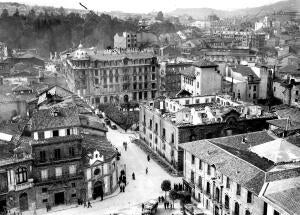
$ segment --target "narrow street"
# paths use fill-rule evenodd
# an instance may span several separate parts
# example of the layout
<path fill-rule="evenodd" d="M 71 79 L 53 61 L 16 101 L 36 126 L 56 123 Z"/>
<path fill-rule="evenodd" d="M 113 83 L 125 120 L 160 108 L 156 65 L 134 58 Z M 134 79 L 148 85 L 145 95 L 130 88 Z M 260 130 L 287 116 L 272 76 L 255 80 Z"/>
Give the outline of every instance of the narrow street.
<path fill-rule="evenodd" d="M 134 144 L 130 142 L 130 136 L 134 137 L 134 134 L 121 133 L 119 130 L 111 130 L 110 127 L 107 136 L 114 146 L 118 148 L 121 153 L 120 166 L 124 166 L 126 163 L 126 174 L 129 184 L 126 186 L 125 193 L 119 193 L 119 189 L 110 197 L 101 201 L 98 200 L 92 201 L 92 208 L 85 208 L 82 206 L 72 208 L 58 211 L 49 212 L 49 214 L 66 214 L 70 215 L 85 214 L 99 214 L 103 215 L 117 213 L 126 214 L 130 215 L 135 214 L 134 211 L 141 211 L 141 203 L 151 199 L 157 199 L 159 195 L 164 195 L 164 193 L 161 189 L 161 182 L 166 179 L 169 179 L 172 183 L 177 183 L 182 182 L 180 177 L 176 178 L 171 176 L 166 172 L 157 164 L 153 161 L 147 162 L 147 155 L 139 148 Z M 125 140 L 128 144 L 127 152 L 123 147 L 123 143 Z M 136 180 L 132 180 L 131 174 L 135 172 Z M 148 173 L 146 176 L 145 170 L 148 166 Z"/>

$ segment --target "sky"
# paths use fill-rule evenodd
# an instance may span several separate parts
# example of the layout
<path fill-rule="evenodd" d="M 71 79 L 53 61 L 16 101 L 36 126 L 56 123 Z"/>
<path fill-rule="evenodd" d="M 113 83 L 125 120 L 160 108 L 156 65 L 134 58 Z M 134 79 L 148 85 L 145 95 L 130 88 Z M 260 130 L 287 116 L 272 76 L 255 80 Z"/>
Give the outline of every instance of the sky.
<path fill-rule="evenodd" d="M 146 0 L 81 0 L 11 0 L 14 2 L 23 3 L 31 5 L 48 6 L 69 8 L 84 9 L 79 5 L 79 1 L 86 6 L 89 10 L 102 11 L 100 12 L 107 11 L 105 12 L 114 11 L 120 11 L 134 13 L 146 13 L 154 11 L 159 11 L 168 12 L 176 9 L 177 8 L 202 8 L 202 7 L 218 9 L 229 10 L 241 8 L 251 7 L 255 7 L 273 3 L 280 1 L 278 0 Z M 0 0 L 0 2 L 6 2 L 10 0 Z"/>

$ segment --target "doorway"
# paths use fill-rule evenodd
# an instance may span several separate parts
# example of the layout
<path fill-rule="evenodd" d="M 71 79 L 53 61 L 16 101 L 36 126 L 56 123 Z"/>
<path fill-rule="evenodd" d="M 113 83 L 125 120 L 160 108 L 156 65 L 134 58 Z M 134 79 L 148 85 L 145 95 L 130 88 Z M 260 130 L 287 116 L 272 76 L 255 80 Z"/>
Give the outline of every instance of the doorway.
<path fill-rule="evenodd" d="M 93 198 L 93 199 L 97 199 L 95 198 L 99 197 L 103 198 L 103 183 L 101 181 L 97 181 L 94 185 Z"/>
<path fill-rule="evenodd" d="M 0 202 L 0 214 L 4 213 L 5 214 L 7 204 L 6 206 L 6 199 L 1 199 Z"/>
<path fill-rule="evenodd" d="M 65 203 L 64 198 L 64 192 L 58 192 L 60 193 L 55 193 L 54 195 L 54 199 L 55 205 L 65 204 L 63 203 Z"/>
<path fill-rule="evenodd" d="M 28 197 L 27 193 L 22 193 L 19 197 L 19 202 L 20 210 L 23 211 L 29 210 L 28 209 Z"/>

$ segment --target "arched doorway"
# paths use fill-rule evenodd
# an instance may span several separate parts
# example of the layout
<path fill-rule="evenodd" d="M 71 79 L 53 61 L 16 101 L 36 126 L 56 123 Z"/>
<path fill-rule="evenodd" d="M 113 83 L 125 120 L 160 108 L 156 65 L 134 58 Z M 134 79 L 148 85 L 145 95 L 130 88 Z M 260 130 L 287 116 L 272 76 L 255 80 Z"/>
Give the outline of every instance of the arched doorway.
<path fill-rule="evenodd" d="M 103 198 L 103 183 L 101 181 L 97 181 L 94 185 L 93 195 L 93 199 L 97 199 L 95 198 L 99 197 Z"/>
<path fill-rule="evenodd" d="M 22 193 L 19 197 L 19 206 L 21 211 L 25 211 L 28 210 L 28 197 L 27 193 Z"/>
<path fill-rule="evenodd" d="M 219 215 L 219 210 L 218 206 L 215 206 L 215 215 Z"/>
<path fill-rule="evenodd" d="M 124 103 L 128 103 L 129 99 L 129 97 L 126 93 L 126 95 L 124 95 L 123 100 L 124 98 Z"/>
<path fill-rule="evenodd" d="M 110 101 L 108 102 L 113 103 L 114 101 L 114 97 L 112 96 L 110 96 Z"/>
<path fill-rule="evenodd" d="M 219 188 L 216 188 L 216 193 L 215 197 L 218 203 L 220 200 L 220 192 Z"/>

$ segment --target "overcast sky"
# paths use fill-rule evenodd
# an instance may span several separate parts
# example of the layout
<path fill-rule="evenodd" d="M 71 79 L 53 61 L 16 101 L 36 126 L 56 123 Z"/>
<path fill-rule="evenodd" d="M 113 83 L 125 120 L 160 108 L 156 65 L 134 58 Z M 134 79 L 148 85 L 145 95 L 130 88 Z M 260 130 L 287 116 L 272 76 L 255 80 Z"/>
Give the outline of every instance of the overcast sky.
<path fill-rule="evenodd" d="M 159 11 L 161 10 L 165 12 L 171 11 L 177 8 L 196 8 L 207 7 L 217 9 L 225 9 L 227 10 L 241 8 L 261 6 L 267 4 L 269 4 L 280 1 L 278 0 L 12 0 L 12 2 L 16 2 L 28 4 L 33 5 L 42 5 L 58 7 L 62 6 L 66 8 L 73 8 L 82 9 L 79 4 L 80 2 L 88 7 L 88 9 L 92 9 L 98 11 L 115 11 L 117 10 L 126 12 L 143 13 L 154 11 Z M 0 2 L 7 2 L 10 0 L 0 0 Z"/>

